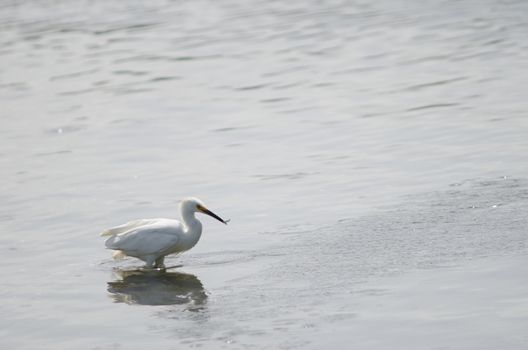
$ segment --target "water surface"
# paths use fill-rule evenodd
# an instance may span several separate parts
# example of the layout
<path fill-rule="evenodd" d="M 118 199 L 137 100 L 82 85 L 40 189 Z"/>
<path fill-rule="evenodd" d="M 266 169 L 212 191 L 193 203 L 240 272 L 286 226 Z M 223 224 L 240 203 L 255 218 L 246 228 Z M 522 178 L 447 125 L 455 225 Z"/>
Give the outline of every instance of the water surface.
<path fill-rule="evenodd" d="M 405 287 L 417 280 L 440 286 L 468 277 L 455 271 L 477 270 L 475 284 L 463 285 L 456 294 L 462 310 L 468 289 L 482 283 L 496 299 L 509 298 L 525 309 L 522 259 L 527 251 L 528 157 L 528 104 L 524 91 L 528 71 L 527 22 L 528 4 L 522 1 L 331 1 L 327 2 L 233 1 L 129 2 L 76 0 L 8 2 L 0 6 L 0 249 L 2 254 L 0 343 L 6 348 L 182 348 L 320 348 L 332 339 L 334 347 L 347 348 L 353 338 L 359 348 L 412 347 L 404 338 L 382 337 L 370 343 L 363 327 L 399 330 L 389 319 L 404 312 L 398 305 L 413 293 Z M 226 227 L 204 218 L 205 233 L 195 249 L 167 262 L 181 266 L 163 273 L 140 272 L 136 261 L 112 262 L 97 232 L 134 218 L 177 216 L 177 201 L 189 194 L 203 199 L 213 211 L 233 221 Z M 505 316 L 497 303 L 482 318 L 488 326 L 446 338 L 441 330 L 453 330 L 453 319 L 420 328 L 424 337 L 452 348 L 483 345 L 473 341 L 486 333 L 495 348 L 516 349 L 527 345 L 510 320 L 527 325 L 526 313 Z M 518 292 L 508 296 L 485 270 L 496 261 L 499 271 L 518 268 L 504 283 Z M 374 312 L 377 301 L 392 304 L 390 314 Z M 387 285 L 385 299 L 376 299 L 378 286 Z M 425 290 L 424 300 L 448 300 Z M 475 299 L 474 310 L 486 307 L 485 297 Z M 438 315 L 423 307 L 427 319 L 440 320 Z M 439 274 L 446 267 L 456 272 Z"/>

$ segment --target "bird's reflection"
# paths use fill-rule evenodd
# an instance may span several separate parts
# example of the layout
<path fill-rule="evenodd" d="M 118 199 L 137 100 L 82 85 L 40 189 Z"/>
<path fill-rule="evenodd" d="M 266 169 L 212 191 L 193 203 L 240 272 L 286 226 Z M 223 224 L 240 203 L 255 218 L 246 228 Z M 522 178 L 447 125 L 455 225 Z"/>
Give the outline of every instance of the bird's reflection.
<path fill-rule="evenodd" d="M 108 283 L 107 289 L 114 301 L 131 304 L 154 305 L 185 305 L 187 310 L 196 311 L 203 309 L 207 300 L 207 295 L 200 280 L 195 275 L 176 272 L 168 272 L 165 270 L 115 270 L 116 280 Z"/>

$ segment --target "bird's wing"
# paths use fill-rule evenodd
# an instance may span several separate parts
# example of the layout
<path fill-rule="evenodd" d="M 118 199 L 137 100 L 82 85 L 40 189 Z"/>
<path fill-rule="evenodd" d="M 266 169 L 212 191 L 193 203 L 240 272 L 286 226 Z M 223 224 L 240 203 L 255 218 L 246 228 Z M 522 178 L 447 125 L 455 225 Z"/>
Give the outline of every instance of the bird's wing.
<path fill-rule="evenodd" d="M 105 243 L 107 248 L 117 250 L 122 250 L 128 255 L 148 255 L 163 252 L 172 247 L 178 244 L 179 238 L 179 234 L 183 232 L 183 227 L 177 220 L 166 220 L 163 222 L 158 222 L 154 224 L 141 226 L 124 233 L 110 237 Z"/>
<path fill-rule="evenodd" d="M 100 236 L 110 236 L 120 234 L 141 226 L 148 225 L 158 222 L 161 219 L 138 219 L 140 220 L 136 220 L 130 221 L 122 225 L 117 226 L 106 230 L 100 233 Z"/>

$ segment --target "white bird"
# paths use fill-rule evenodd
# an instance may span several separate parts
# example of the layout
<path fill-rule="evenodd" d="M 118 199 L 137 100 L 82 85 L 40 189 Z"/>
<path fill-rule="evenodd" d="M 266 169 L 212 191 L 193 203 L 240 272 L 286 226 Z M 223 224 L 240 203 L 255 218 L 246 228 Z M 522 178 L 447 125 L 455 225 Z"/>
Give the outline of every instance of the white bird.
<path fill-rule="evenodd" d="M 136 257 L 146 263 L 145 268 L 159 268 L 164 267 L 164 260 L 165 256 L 186 251 L 195 246 L 201 237 L 202 229 L 202 224 L 195 216 L 195 212 L 200 212 L 209 215 L 225 224 L 230 220 L 224 220 L 206 208 L 202 202 L 196 198 L 190 197 L 183 200 L 180 204 L 180 211 L 182 222 L 177 220 L 160 218 L 154 219 L 143 219 L 131 221 L 125 224 L 111 228 L 102 232 L 100 236 L 109 236 L 104 245 L 109 249 L 116 250 L 113 254 L 114 259 L 119 259 L 128 256 Z"/>

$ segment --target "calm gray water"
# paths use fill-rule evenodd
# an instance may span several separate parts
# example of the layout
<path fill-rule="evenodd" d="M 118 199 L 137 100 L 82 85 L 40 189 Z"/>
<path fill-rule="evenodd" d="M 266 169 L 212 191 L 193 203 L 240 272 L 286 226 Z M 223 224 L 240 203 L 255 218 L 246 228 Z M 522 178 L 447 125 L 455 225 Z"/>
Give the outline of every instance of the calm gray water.
<path fill-rule="evenodd" d="M 81 349 L 280 348 L 321 348 L 331 343 L 334 348 L 436 348 L 482 348 L 524 349 L 528 341 L 514 325 L 528 327 L 525 273 L 528 248 L 528 128 L 526 88 L 528 77 L 528 2 L 522 1 L 108 1 L 27 1 L 0 3 L 0 244 L 1 262 L 0 345 L 4 348 Z M 464 299 L 457 306 L 462 311 L 448 320 L 428 313 L 416 318 L 427 329 L 388 322 L 390 315 L 371 320 L 380 293 L 394 304 L 414 293 L 380 292 L 375 283 L 407 284 L 406 276 L 420 270 L 439 285 L 450 279 L 435 272 L 476 262 L 515 271 L 507 281 L 518 294 L 505 300 L 518 306 L 519 314 L 506 314 L 479 298 L 489 314 L 464 313 Z M 187 195 L 197 196 L 222 217 L 233 219 L 227 227 L 204 217 L 205 234 L 193 250 L 168 262 L 182 267 L 164 272 L 137 272 L 138 261 L 113 262 L 98 232 L 134 218 L 176 217 L 178 200 Z M 494 274 L 481 273 L 476 284 L 493 285 Z M 427 335 L 427 341 L 417 345 L 409 341 L 414 335 Z M 381 338 L 376 329 L 402 336 Z M 494 296 L 506 298 L 498 284 Z M 447 338 L 444 327 L 457 325 Z M 488 326 L 474 327 L 476 319 Z M 498 256 L 508 262 L 494 264 Z"/>

